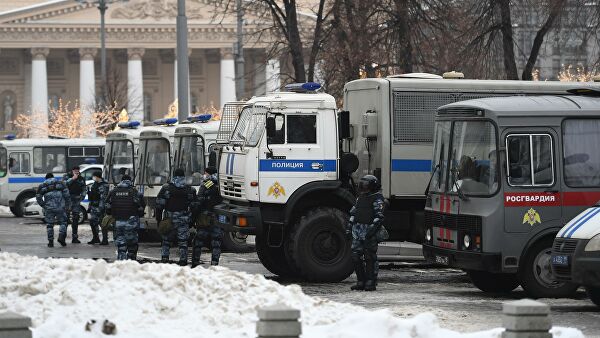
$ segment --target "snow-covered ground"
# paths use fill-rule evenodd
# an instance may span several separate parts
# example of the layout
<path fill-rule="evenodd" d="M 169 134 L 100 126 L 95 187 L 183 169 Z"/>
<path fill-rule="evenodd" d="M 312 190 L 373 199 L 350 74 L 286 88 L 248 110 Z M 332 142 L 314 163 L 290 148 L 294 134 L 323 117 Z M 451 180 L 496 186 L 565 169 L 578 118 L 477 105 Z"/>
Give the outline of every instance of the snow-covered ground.
<path fill-rule="evenodd" d="M 370 311 L 354 305 L 339 303 L 305 295 L 298 286 L 283 286 L 262 276 L 233 271 L 225 268 L 193 269 L 163 264 L 139 264 L 135 262 L 107 263 L 103 260 L 43 259 L 0 252 L 0 312 L 10 310 L 33 317 L 34 338 L 104 337 L 99 328 L 106 318 L 116 324 L 118 337 L 255 337 L 256 308 L 269 305 L 284 304 L 301 310 L 304 338 L 336 338 L 393 337 L 434 338 L 473 337 L 490 338 L 501 337 L 502 328 L 483 332 L 463 334 L 441 328 L 433 314 L 423 313 L 409 319 L 401 319 L 384 310 Z M 567 338 L 584 337 L 575 329 L 553 328 L 554 337 Z M 96 320 L 89 333 L 85 331 L 86 322 Z"/>

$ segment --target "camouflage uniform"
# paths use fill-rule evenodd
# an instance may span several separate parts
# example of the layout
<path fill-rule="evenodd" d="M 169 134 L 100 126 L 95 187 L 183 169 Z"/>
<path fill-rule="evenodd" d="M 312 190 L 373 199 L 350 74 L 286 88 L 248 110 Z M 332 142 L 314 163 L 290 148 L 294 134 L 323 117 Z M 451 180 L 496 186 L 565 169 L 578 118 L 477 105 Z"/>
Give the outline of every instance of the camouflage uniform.
<path fill-rule="evenodd" d="M 52 243 L 54 239 L 54 224 L 59 223 L 59 240 L 65 241 L 67 231 L 66 214 L 65 210 L 69 208 L 70 204 L 70 198 L 68 190 L 65 184 L 60 180 L 53 178 L 48 178 L 37 188 L 36 199 L 39 205 L 44 209 L 46 226 L 47 226 L 47 234 L 49 243 Z"/>
<path fill-rule="evenodd" d="M 192 187 L 185 185 L 185 177 L 181 176 L 172 177 L 171 183 L 163 185 L 157 196 L 155 213 L 157 221 L 162 220 L 163 210 L 165 213 L 165 218 L 170 218 L 172 222 L 173 226 L 170 232 L 162 237 L 161 257 L 163 261 L 168 261 L 169 257 L 171 241 L 176 237 L 179 250 L 179 262 L 181 266 L 187 264 L 188 250 L 189 227 L 191 216 L 192 204 L 195 203 L 196 193 Z"/>
<path fill-rule="evenodd" d="M 351 254 L 357 276 L 358 281 L 364 283 L 371 283 L 375 284 L 378 272 L 378 264 L 377 257 L 378 241 L 376 235 L 383 223 L 384 213 L 385 201 L 380 191 L 373 193 L 359 196 L 356 203 L 350 211 L 350 217 L 347 232 L 351 233 L 352 240 L 351 249 Z"/>
<path fill-rule="evenodd" d="M 106 202 L 106 214 L 111 215 L 116 219 L 115 228 L 115 242 L 117 249 L 117 260 L 123 260 L 128 259 L 135 260 L 137 256 L 138 244 L 138 239 L 139 217 L 143 215 L 145 206 L 143 197 L 135 188 L 130 180 L 122 180 L 113 190 L 109 192 Z"/>
<path fill-rule="evenodd" d="M 211 265 L 218 265 L 221 253 L 221 244 L 223 237 L 223 230 L 214 223 L 214 218 L 213 207 L 221 201 L 218 188 L 218 179 L 215 173 L 203 181 L 198 192 L 197 199 L 197 209 L 196 213 L 199 215 L 204 214 L 204 219 L 208 220 L 209 224 L 197 224 L 197 229 L 193 244 L 192 266 L 196 266 L 200 263 L 201 247 L 209 247 L 209 240 L 212 247 Z"/>
<path fill-rule="evenodd" d="M 78 241 L 78 228 L 80 215 L 80 211 L 79 207 L 82 200 L 83 201 L 86 195 L 87 190 L 85 180 L 80 174 L 77 179 L 74 179 L 72 173 L 64 175 L 63 180 L 65 181 L 70 194 L 71 206 L 70 210 L 71 214 L 72 240 L 76 242 Z"/>
<path fill-rule="evenodd" d="M 99 232 L 99 225 L 105 213 L 105 204 L 109 191 L 109 187 L 108 183 L 101 179 L 100 182 L 94 182 L 90 188 L 88 194 L 90 213 L 90 224 L 93 235 L 93 241 L 98 242 Z M 108 229 L 102 229 L 102 244 L 108 244 Z"/>

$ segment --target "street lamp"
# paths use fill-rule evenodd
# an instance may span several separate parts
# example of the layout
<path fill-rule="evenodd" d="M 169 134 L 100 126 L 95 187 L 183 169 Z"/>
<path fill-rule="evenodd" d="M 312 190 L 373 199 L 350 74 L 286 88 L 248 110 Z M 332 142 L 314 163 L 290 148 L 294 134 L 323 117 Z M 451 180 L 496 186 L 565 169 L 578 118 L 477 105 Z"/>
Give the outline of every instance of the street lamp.
<path fill-rule="evenodd" d="M 130 0 L 74 0 L 81 4 L 93 4 L 97 5 L 101 15 L 100 28 L 101 52 L 101 93 L 100 98 L 103 104 L 106 98 L 107 92 L 107 81 L 106 58 L 105 35 L 105 13 L 108 8 L 108 4 L 118 2 L 126 2 Z"/>

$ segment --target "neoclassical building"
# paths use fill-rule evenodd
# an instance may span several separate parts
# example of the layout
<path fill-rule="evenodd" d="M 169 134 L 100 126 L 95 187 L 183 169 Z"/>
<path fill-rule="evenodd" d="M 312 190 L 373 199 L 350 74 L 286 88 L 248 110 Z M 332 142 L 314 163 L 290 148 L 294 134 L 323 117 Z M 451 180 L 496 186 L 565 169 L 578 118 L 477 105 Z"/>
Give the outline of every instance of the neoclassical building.
<path fill-rule="evenodd" d="M 84 107 L 93 103 L 101 85 L 100 72 L 100 14 L 95 5 L 78 3 L 74 0 L 1 0 L 0 5 L 0 130 L 6 131 L 13 128 L 10 122 L 20 113 L 46 112 L 61 99 L 65 102 L 80 102 Z M 106 44 L 108 69 L 118 75 L 127 91 L 127 105 L 130 116 L 134 119 L 148 121 L 164 116 L 168 107 L 177 96 L 176 73 L 176 0 L 132 0 L 125 2 L 110 4 L 106 14 Z M 224 103 L 235 99 L 234 63 L 232 46 L 236 40 L 236 15 L 216 15 L 223 10 L 216 7 L 214 0 L 187 0 L 190 94 L 192 109 L 198 111 L 213 106 L 219 108 Z M 247 34 L 244 51 L 246 73 L 245 80 L 246 98 L 279 88 L 280 59 L 269 59 L 266 50 L 271 45 L 267 42 L 258 42 L 255 34 Z M 257 31 L 258 16 L 253 18 L 251 13 L 246 13 L 246 32 Z"/>

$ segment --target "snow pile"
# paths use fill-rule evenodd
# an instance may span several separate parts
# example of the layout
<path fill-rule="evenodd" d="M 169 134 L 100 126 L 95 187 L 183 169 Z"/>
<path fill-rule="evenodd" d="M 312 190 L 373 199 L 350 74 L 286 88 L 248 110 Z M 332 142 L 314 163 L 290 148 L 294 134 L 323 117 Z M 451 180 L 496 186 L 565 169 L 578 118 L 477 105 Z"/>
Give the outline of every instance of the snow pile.
<path fill-rule="evenodd" d="M 12 212 L 11 212 L 9 207 L 5 206 L 0 206 L 0 214 L 8 214 L 12 215 Z"/>
<path fill-rule="evenodd" d="M 463 334 L 440 328 L 434 315 L 425 313 L 410 319 L 401 319 L 384 310 L 371 311 L 352 305 L 333 302 L 305 295 L 298 286 L 282 286 L 261 276 L 232 271 L 225 268 L 194 269 L 162 264 L 139 264 L 135 262 L 120 262 L 109 264 L 103 261 L 64 259 L 41 259 L 0 252 L 0 312 L 10 310 L 32 317 L 35 338 L 107 337 L 101 333 L 103 321 L 108 320 L 116 324 L 117 337 L 137 338 L 146 337 L 255 337 L 256 308 L 269 305 L 285 304 L 301 310 L 304 334 L 303 338 L 413 337 L 418 338 L 456 337 L 469 338 L 473 337 L 492 338 L 500 337 L 502 329 L 470 334 Z M 579 331 L 571 329 L 555 329 L 555 337 L 566 338 L 584 337 Z M 88 325 L 89 331 L 85 331 L 86 323 L 94 319 L 96 324 Z"/>

